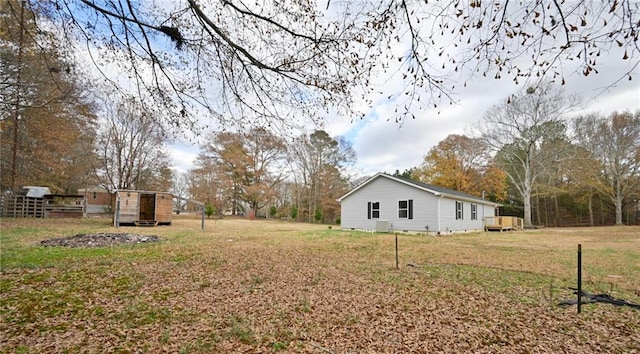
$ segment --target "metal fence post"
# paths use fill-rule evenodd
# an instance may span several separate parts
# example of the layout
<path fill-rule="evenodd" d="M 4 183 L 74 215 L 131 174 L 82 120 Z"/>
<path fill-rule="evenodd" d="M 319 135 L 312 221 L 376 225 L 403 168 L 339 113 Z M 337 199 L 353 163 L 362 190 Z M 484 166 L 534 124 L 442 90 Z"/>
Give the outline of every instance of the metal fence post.
<path fill-rule="evenodd" d="M 578 244 L 577 263 L 577 314 L 581 313 L 582 293 L 582 253 L 581 244 Z"/>
<path fill-rule="evenodd" d="M 396 268 L 399 269 L 399 261 L 398 244 L 398 236 L 396 232 L 395 237 L 395 241 L 396 259 Z"/>

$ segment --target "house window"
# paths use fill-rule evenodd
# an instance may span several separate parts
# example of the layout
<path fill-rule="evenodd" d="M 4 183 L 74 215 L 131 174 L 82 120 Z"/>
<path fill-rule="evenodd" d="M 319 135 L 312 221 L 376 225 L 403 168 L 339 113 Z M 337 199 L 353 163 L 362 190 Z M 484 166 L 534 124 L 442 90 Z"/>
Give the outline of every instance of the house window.
<path fill-rule="evenodd" d="M 380 217 L 380 202 L 368 202 L 368 219 L 376 219 Z"/>
<path fill-rule="evenodd" d="M 398 203 L 398 218 L 404 218 L 413 219 L 413 200 L 400 200 Z"/>
<path fill-rule="evenodd" d="M 455 202 L 456 212 L 456 220 L 462 220 L 463 218 L 463 202 L 459 201 L 457 201 Z"/>
<path fill-rule="evenodd" d="M 97 199 L 97 193 L 95 192 L 93 192 L 93 199 Z"/>
<path fill-rule="evenodd" d="M 471 204 L 471 220 L 477 220 L 477 204 Z"/>

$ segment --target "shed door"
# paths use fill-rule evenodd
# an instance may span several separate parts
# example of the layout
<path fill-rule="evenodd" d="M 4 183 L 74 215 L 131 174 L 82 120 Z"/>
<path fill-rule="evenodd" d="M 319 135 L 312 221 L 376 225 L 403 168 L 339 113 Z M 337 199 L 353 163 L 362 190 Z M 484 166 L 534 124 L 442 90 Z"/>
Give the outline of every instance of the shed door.
<path fill-rule="evenodd" d="M 172 219 L 173 205 L 173 198 L 171 194 L 165 193 L 156 193 L 155 220 L 160 224 L 171 224 Z"/>
<path fill-rule="evenodd" d="M 140 194 L 140 203 L 139 220 L 155 220 L 155 194 Z"/>
<path fill-rule="evenodd" d="M 137 192 L 128 192 L 119 191 L 118 194 L 120 200 L 119 211 L 119 223 L 133 223 L 137 218 L 139 214 L 139 201 Z M 114 198 L 114 204 L 116 201 Z"/>

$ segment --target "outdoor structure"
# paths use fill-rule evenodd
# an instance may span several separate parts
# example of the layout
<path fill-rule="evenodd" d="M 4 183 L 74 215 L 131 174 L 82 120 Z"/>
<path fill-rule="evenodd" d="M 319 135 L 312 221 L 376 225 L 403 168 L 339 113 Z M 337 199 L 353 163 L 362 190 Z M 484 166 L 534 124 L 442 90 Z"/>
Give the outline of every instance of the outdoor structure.
<path fill-rule="evenodd" d="M 22 193 L 16 194 L 6 194 L 2 195 L 0 206 L 1 211 L 0 214 L 4 217 L 31 218 L 52 218 L 57 217 L 82 218 L 84 214 L 84 197 L 81 195 L 68 195 L 50 194 L 49 188 L 37 186 L 24 186 Z"/>
<path fill-rule="evenodd" d="M 494 216 L 500 204 L 485 200 L 471 195 L 440 187 L 382 173 L 378 173 L 338 199 L 341 205 L 341 225 L 342 229 L 374 230 L 379 232 L 400 231 L 425 232 L 432 234 L 445 234 L 480 230 L 484 230 L 483 218 L 490 216 Z"/>
<path fill-rule="evenodd" d="M 171 225 L 172 220 L 172 213 L 173 209 L 172 205 L 173 195 L 166 192 L 160 192 L 129 190 L 119 190 L 114 193 L 113 218 L 114 226 L 118 226 L 125 224 L 140 226 Z"/>
<path fill-rule="evenodd" d="M 485 217 L 484 219 L 485 231 L 501 231 L 518 230 L 522 230 L 524 226 L 523 219 L 518 217 L 510 216 L 492 216 L 490 217 Z"/>
<path fill-rule="evenodd" d="M 111 215 L 113 203 L 112 199 L 113 195 L 104 187 L 92 187 L 79 189 L 76 194 L 84 196 L 85 204 L 85 215 L 88 216 Z"/>

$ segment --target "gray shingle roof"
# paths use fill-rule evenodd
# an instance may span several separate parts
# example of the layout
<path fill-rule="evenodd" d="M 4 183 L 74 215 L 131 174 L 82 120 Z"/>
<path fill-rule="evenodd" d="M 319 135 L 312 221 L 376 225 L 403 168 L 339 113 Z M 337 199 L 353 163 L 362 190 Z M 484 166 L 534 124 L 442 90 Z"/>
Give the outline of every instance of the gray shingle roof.
<path fill-rule="evenodd" d="M 476 201 L 480 203 L 498 206 L 501 204 L 486 200 L 482 199 L 482 198 L 458 191 L 449 189 L 434 185 L 412 180 L 406 178 L 394 176 L 384 173 L 378 173 L 367 180 L 343 196 L 338 199 L 339 201 L 343 199 L 371 181 L 379 177 L 384 177 L 404 183 L 415 187 L 419 189 L 426 190 L 433 193 L 440 194 L 451 197 L 456 197 L 468 200 Z"/>

